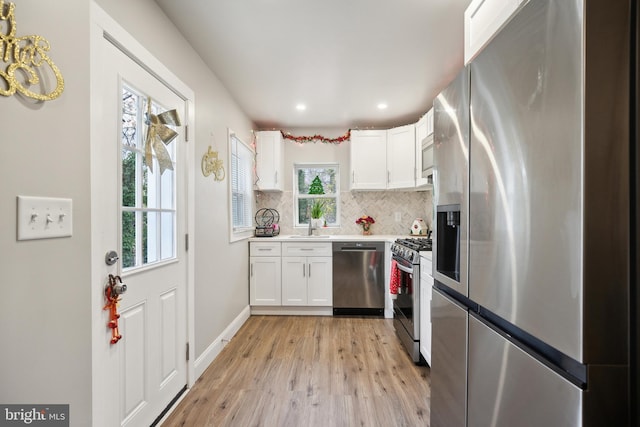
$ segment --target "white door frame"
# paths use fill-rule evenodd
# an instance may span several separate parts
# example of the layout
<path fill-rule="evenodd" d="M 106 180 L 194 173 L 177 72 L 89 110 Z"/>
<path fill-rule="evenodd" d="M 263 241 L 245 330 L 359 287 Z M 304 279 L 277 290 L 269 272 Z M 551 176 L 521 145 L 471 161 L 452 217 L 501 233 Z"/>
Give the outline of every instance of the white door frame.
<path fill-rule="evenodd" d="M 104 286 L 112 269 L 105 264 L 105 254 L 101 242 L 101 215 L 104 215 L 104 198 L 99 196 L 105 191 L 97 177 L 101 175 L 102 168 L 114 167 L 114 165 L 105 165 L 96 153 L 96 145 L 102 132 L 108 132 L 101 120 L 103 108 L 100 97 L 100 70 L 98 66 L 101 46 L 105 41 L 105 34 L 108 34 L 109 40 L 120 48 L 126 50 L 126 54 L 145 69 L 169 86 L 176 94 L 185 100 L 187 111 L 185 123 L 190 129 L 194 129 L 194 92 L 157 59 L 152 55 L 101 8 L 92 0 L 90 7 L 91 12 L 90 45 L 90 141 L 91 149 L 90 164 L 91 188 L 91 285 L 91 309 L 92 333 L 91 337 L 92 353 L 92 425 L 98 427 L 115 425 L 112 420 L 115 402 L 111 394 L 116 376 L 105 370 L 105 362 L 109 357 L 109 332 L 106 328 L 104 306 Z M 186 146 L 187 187 L 186 192 L 187 218 L 186 231 L 189 236 L 189 250 L 186 255 L 187 271 L 186 285 L 187 301 L 187 337 L 190 344 L 187 366 L 187 386 L 191 388 L 195 381 L 195 375 L 193 350 L 195 338 L 194 317 L 194 262 L 193 249 L 195 212 L 195 170 L 194 166 L 195 152 L 195 139 L 192 131 Z"/>

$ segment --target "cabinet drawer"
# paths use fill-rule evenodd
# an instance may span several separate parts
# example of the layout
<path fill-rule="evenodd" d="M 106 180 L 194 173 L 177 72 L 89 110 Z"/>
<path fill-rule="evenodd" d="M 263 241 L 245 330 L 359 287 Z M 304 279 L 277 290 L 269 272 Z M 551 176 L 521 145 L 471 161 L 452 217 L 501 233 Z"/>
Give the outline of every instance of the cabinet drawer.
<path fill-rule="evenodd" d="M 281 242 L 250 242 L 250 256 L 281 256 Z"/>
<path fill-rule="evenodd" d="M 282 256 L 332 256 L 332 243 L 298 242 L 296 243 L 282 243 Z"/>

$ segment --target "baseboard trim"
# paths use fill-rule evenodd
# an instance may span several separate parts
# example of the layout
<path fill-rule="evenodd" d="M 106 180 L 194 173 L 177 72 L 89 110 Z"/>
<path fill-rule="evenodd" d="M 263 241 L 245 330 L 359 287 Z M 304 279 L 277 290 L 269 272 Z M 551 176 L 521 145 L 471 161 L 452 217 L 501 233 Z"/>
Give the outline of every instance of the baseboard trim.
<path fill-rule="evenodd" d="M 302 316 L 333 316 L 333 311 L 332 307 L 316 306 L 252 306 L 249 312 L 253 315 L 280 315 L 285 316 L 289 315 Z"/>
<path fill-rule="evenodd" d="M 196 380 L 201 376 L 208 367 L 215 359 L 225 346 L 233 337 L 244 323 L 249 319 L 251 313 L 248 305 L 241 312 L 225 329 L 203 352 L 199 357 L 197 357 L 194 363 L 195 376 Z"/>

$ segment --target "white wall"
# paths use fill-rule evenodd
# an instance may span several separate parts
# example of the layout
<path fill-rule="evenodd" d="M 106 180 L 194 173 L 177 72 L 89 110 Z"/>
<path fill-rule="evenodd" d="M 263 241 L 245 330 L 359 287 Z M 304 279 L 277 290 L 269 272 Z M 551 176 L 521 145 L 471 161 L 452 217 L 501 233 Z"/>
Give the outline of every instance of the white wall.
<path fill-rule="evenodd" d="M 315 162 L 321 163 L 326 162 L 336 162 L 340 164 L 340 187 L 341 191 L 349 190 L 349 183 L 348 179 L 349 175 L 350 147 L 348 141 L 338 144 L 318 142 L 304 143 L 300 144 L 288 139 L 284 139 L 285 149 L 284 171 L 285 176 L 284 187 L 285 191 L 293 191 L 293 164 Z M 300 136 L 321 135 L 327 138 L 336 138 L 345 134 L 348 129 L 335 129 L 333 128 L 317 129 L 295 128 L 297 129 L 284 130 L 294 136 Z"/>
<path fill-rule="evenodd" d="M 195 258 L 195 341 L 194 346 L 196 359 L 212 343 L 248 304 L 248 280 L 247 275 L 248 245 L 245 240 L 230 245 L 228 238 L 228 179 L 217 183 L 212 176 L 205 178 L 199 170 L 201 158 L 209 146 L 218 151 L 228 171 L 227 128 L 233 129 L 241 139 L 250 142 L 252 124 L 214 74 L 210 71 L 153 0 L 97 0 L 98 4 L 171 71 L 195 92 L 196 129 L 190 132 L 196 143 L 194 164 L 196 168 L 195 191 L 195 236 L 191 236 L 191 253 Z"/>
<path fill-rule="evenodd" d="M 17 35 L 37 34 L 46 38 L 51 44 L 49 55 L 62 72 L 66 86 L 60 98 L 52 101 L 38 102 L 17 96 L 0 97 L 0 216 L 1 223 L 0 256 L 0 398 L 1 403 L 70 404 L 71 426 L 87 426 L 91 424 L 91 375 L 90 272 L 89 113 L 89 57 L 88 53 L 89 3 L 83 0 L 67 0 L 63 3 L 37 0 L 21 0 L 16 2 Z M 63 197 L 73 199 L 73 237 L 16 242 L 16 195 Z M 0 60 L 0 69 L 5 72 L 7 64 Z M 0 77 L 0 86 L 6 87 Z"/>
<path fill-rule="evenodd" d="M 0 180 L 0 218 L 3 224 L 0 251 L 1 294 L 0 299 L 0 334 L 3 340 L 0 353 L 0 403 L 20 403 L 71 404 L 71 426 L 91 426 L 91 309 L 90 237 L 89 76 L 89 2 L 82 0 L 65 0 L 64 4 L 37 0 L 21 0 L 16 4 L 17 35 L 40 34 L 51 42 L 50 55 L 65 77 L 65 90 L 59 99 L 42 103 L 18 97 L 0 97 Z M 228 244 L 227 181 L 219 183 L 196 172 L 195 184 L 196 202 L 195 236 L 191 236 L 196 265 L 195 280 L 196 358 L 248 304 L 247 265 L 248 248 L 246 242 Z M 201 156 L 212 141 L 227 165 L 227 127 L 232 127 L 243 139 L 250 140 L 252 124 L 216 78 L 168 21 L 152 0 L 99 0 L 99 4 L 175 74 L 195 91 L 196 129 L 191 130 L 196 145 L 194 165 L 199 166 Z M 16 195 L 64 197 L 73 199 L 73 236 L 68 238 L 16 242 Z M 7 64 L 0 63 L 3 72 Z"/>

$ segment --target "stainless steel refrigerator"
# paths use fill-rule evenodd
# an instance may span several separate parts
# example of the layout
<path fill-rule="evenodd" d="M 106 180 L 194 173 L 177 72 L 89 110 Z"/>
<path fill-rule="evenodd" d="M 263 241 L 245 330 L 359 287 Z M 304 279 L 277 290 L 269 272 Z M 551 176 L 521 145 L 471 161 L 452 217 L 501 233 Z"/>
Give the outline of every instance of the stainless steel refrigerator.
<path fill-rule="evenodd" d="M 434 101 L 434 200 L 435 208 L 434 271 L 431 418 L 431 426 L 622 426 L 630 423 L 630 293 L 635 261 L 632 209 L 635 171 L 631 162 L 634 73 L 632 1 L 558 0 L 529 0 L 500 32 Z"/>

